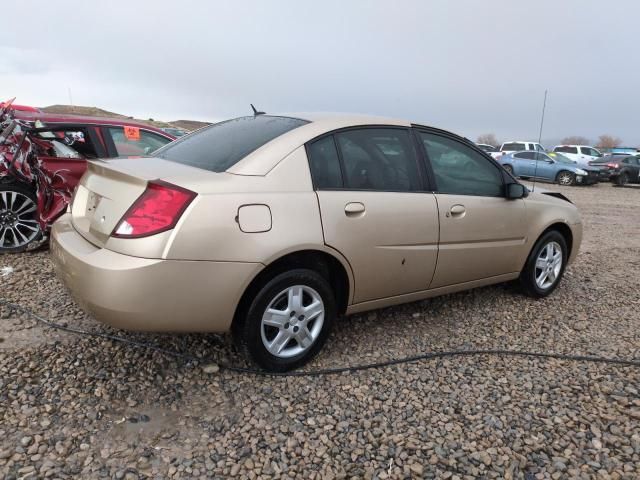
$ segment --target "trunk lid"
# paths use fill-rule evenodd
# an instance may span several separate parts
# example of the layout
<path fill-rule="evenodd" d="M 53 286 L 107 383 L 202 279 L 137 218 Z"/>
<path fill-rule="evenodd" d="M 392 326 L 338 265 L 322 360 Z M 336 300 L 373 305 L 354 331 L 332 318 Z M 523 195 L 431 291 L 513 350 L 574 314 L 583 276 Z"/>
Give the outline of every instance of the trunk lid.
<path fill-rule="evenodd" d="M 71 210 L 74 228 L 86 239 L 98 247 L 105 247 L 109 241 L 109 248 L 126 253 L 144 257 L 136 248 L 137 239 L 112 239 L 111 234 L 132 204 L 144 193 L 150 180 L 161 180 L 193 190 L 193 179 L 200 177 L 207 173 L 195 168 L 153 157 L 125 158 L 106 161 L 98 160 L 88 162 L 88 169 L 82 178 L 73 198 Z M 169 232 L 157 235 L 165 242 Z M 132 247 L 130 251 L 122 251 L 123 244 Z"/>

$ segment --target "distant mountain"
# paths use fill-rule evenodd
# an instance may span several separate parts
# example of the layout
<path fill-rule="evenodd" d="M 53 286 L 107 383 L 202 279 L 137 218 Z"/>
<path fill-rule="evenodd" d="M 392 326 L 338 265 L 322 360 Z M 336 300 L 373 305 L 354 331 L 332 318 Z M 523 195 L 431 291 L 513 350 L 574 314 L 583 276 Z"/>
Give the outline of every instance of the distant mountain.
<path fill-rule="evenodd" d="M 160 128 L 173 127 L 191 131 L 210 125 L 211 123 L 192 120 L 179 120 L 167 122 L 159 121 L 152 119 L 135 119 L 132 117 L 108 111 L 97 107 L 64 105 L 50 105 L 52 106 L 42 107 L 41 110 L 48 113 L 63 114 L 80 115 L 100 117 L 108 117 L 115 118 L 130 119 Z"/>

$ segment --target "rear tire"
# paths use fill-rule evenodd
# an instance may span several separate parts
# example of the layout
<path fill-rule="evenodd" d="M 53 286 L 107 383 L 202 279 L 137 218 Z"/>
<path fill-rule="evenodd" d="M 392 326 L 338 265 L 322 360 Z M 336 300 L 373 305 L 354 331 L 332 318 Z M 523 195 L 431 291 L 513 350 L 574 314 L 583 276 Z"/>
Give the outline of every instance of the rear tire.
<path fill-rule="evenodd" d="M 277 275 L 259 288 L 254 298 L 249 298 L 247 307 L 241 310 L 233 329 L 235 339 L 240 348 L 256 363 L 265 370 L 276 372 L 283 372 L 300 367 L 312 359 L 320 350 L 326 341 L 337 315 L 337 311 L 334 293 L 326 279 L 315 271 L 307 269 L 294 269 Z"/>
<path fill-rule="evenodd" d="M 536 298 L 542 298 L 551 294 L 557 287 L 564 273 L 568 256 L 568 251 L 565 239 L 562 234 L 555 230 L 551 230 L 540 237 L 534 246 L 520 275 L 520 282 L 525 293 L 529 296 Z"/>
<path fill-rule="evenodd" d="M 0 184 L 0 253 L 17 253 L 25 251 L 30 245 L 41 240 L 42 232 L 38 222 L 37 201 L 35 193 L 27 186 L 16 183 Z"/>
<path fill-rule="evenodd" d="M 575 174 L 572 173 L 568 171 L 562 171 L 557 174 L 556 178 L 556 182 L 560 185 L 566 186 L 570 186 L 575 184 Z"/>
<path fill-rule="evenodd" d="M 615 179 L 615 184 L 618 186 L 625 186 L 628 182 L 628 177 L 627 173 L 623 172 Z"/>

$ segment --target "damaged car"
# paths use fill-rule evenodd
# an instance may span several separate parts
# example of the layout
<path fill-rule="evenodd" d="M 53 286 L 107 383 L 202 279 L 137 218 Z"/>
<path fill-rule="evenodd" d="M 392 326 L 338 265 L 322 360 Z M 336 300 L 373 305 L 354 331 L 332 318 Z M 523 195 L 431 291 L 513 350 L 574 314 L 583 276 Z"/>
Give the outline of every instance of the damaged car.
<path fill-rule="evenodd" d="M 3 103 L 0 112 L 0 253 L 15 253 L 36 247 L 45 242 L 50 226 L 66 209 L 74 190 L 87 167 L 87 160 L 108 157 L 147 155 L 170 142 L 176 137 L 153 127 L 119 119 L 48 114 L 35 111 L 14 110 L 10 101 Z"/>

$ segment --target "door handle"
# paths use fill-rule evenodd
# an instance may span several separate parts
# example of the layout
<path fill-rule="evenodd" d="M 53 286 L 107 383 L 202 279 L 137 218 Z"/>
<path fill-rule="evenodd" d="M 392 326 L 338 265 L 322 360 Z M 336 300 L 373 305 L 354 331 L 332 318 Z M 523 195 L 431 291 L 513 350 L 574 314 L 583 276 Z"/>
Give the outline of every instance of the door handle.
<path fill-rule="evenodd" d="M 461 217 L 465 215 L 466 209 L 464 206 L 465 205 L 457 204 L 452 206 L 446 216 Z"/>
<path fill-rule="evenodd" d="M 357 216 L 365 212 L 365 206 L 363 203 L 357 202 L 351 202 L 347 204 L 346 205 L 344 209 L 347 216 Z"/>

